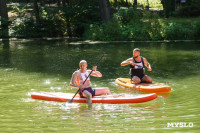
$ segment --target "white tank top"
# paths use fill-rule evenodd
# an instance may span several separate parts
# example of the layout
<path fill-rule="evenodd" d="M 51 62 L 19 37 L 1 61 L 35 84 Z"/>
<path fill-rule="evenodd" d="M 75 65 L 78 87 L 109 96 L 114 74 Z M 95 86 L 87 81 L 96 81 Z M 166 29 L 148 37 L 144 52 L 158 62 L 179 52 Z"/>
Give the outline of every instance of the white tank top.
<path fill-rule="evenodd" d="M 83 73 L 79 73 L 82 75 L 80 75 L 82 79 L 82 81 L 83 83 L 86 79 L 88 77 L 87 81 L 88 80 L 90 80 L 90 77 L 87 76 L 90 74 L 87 72 L 87 71 Z M 81 82 L 80 80 L 79 83 Z"/>
<path fill-rule="evenodd" d="M 142 61 L 138 63 L 135 62 L 135 69 L 143 69 L 143 65 Z"/>

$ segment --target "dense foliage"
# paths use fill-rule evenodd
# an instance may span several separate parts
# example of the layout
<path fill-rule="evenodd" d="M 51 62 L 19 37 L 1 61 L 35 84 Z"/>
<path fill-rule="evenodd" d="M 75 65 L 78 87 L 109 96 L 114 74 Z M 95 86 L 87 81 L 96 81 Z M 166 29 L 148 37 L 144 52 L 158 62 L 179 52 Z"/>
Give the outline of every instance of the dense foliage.
<path fill-rule="evenodd" d="M 123 9 L 118 11 L 114 16 L 113 20 L 110 22 L 106 24 L 93 24 L 91 25 L 89 30 L 85 33 L 85 37 L 86 39 L 97 40 L 125 40 L 132 41 L 130 40 L 140 41 L 144 41 L 153 40 L 153 41 L 166 39 L 167 40 L 180 40 L 195 39 L 199 39 L 200 32 L 200 18 L 196 19 L 193 21 L 189 20 L 185 22 L 186 18 L 181 21 L 176 21 L 176 19 L 171 17 L 171 21 L 165 20 L 166 19 L 161 19 L 158 13 L 148 11 L 138 10 L 131 8 L 129 9 Z"/>
<path fill-rule="evenodd" d="M 199 16 L 200 8 L 200 2 L 197 0 L 187 0 L 186 5 L 181 5 L 181 3 L 176 4 L 176 10 L 171 12 L 166 16 L 166 12 L 159 9 L 155 10 L 148 10 L 152 7 L 162 8 L 161 0 L 138 0 L 138 8 L 134 7 L 133 8 L 134 0 L 127 1 L 121 0 L 120 1 L 110 0 L 112 19 L 108 22 L 102 22 L 98 1 L 90 0 L 80 0 L 76 1 L 72 0 L 60 0 L 59 4 L 57 0 L 42 1 L 38 2 L 40 23 L 36 23 L 36 19 L 33 7 L 33 0 L 22 0 L 20 1 L 8 0 L 8 2 L 20 2 L 17 4 L 12 4 L 8 6 L 9 13 L 15 14 L 15 17 L 9 17 L 10 21 L 9 25 L 10 37 L 24 38 L 47 37 L 61 37 L 65 36 L 70 37 L 77 37 L 89 40 L 95 40 L 112 41 L 116 40 L 137 41 L 147 41 L 151 40 L 155 41 L 160 40 L 175 40 L 196 39 L 200 39 L 200 20 Z M 65 4 L 61 1 L 67 2 Z M 0 34 L 1 36 L 1 29 Z"/>
<path fill-rule="evenodd" d="M 87 0 L 89 1 L 84 1 L 76 2 L 72 3 L 73 1 L 68 6 L 59 8 L 55 6 L 49 7 L 46 4 L 44 7 L 40 7 L 40 22 L 39 26 L 35 21 L 35 17 L 30 14 L 33 14 L 33 12 L 27 12 L 29 11 L 29 7 L 24 7 L 23 10 L 19 16 L 15 21 L 13 21 L 11 28 L 13 32 L 12 32 L 11 36 L 22 37 L 46 37 L 67 36 L 72 36 L 81 37 L 86 28 L 90 25 L 88 24 L 94 23 L 100 21 L 100 15 L 98 7 L 92 5 L 98 5 L 98 2 L 91 0 Z M 12 9 L 16 11 L 16 6 Z"/>

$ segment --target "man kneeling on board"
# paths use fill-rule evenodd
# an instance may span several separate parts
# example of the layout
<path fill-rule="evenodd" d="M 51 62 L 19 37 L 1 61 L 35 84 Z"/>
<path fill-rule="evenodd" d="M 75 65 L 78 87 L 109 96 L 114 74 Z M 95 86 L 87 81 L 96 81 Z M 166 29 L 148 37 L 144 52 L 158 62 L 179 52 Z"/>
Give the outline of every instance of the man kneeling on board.
<path fill-rule="evenodd" d="M 92 89 L 90 86 L 90 79 L 89 74 L 92 70 L 87 70 L 87 62 L 85 60 L 81 60 L 79 64 L 80 69 L 76 71 L 72 74 L 71 83 L 70 81 L 70 86 L 74 88 L 80 88 L 79 93 L 80 97 L 85 98 L 86 98 L 86 102 L 88 103 L 92 103 L 92 96 L 94 96 L 106 94 L 111 94 L 109 89 L 108 88 L 96 89 Z M 91 76 L 98 77 L 102 77 L 102 74 L 98 71 L 97 70 L 97 66 L 93 66 L 93 72 L 92 71 Z M 84 84 L 85 79 L 86 81 Z M 87 77 L 87 81 L 86 79 Z"/>
<path fill-rule="evenodd" d="M 131 79 L 132 83 L 137 84 L 142 83 L 140 82 L 152 83 L 152 78 L 144 74 L 144 66 L 146 66 L 148 71 L 152 71 L 151 66 L 148 62 L 145 57 L 140 56 L 140 49 L 136 48 L 133 51 L 133 57 L 129 58 L 121 63 L 121 67 L 122 66 L 130 65 L 130 69 Z"/>

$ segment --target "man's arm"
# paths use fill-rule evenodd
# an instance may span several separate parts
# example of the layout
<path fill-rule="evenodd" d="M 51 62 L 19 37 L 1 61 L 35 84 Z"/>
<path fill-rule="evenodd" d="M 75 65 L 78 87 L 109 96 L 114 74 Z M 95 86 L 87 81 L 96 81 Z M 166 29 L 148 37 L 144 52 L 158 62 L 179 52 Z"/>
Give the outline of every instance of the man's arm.
<path fill-rule="evenodd" d="M 134 63 L 132 58 L 130 58 L 126 60 L 122 62 L 121 61 L 121 66 L 125 66 L 130 64 L 134 66 Z"/>
<path fill-rule="evenodd" d="M 72 77 L 70 83 L 70 87 L 74 88 L 78 88 L 81 87 L 76 84 L 77 75 L 77 71 L 75 71 L 72 75 Z"/>
<path fill-rule="evenodd" d="M 102 76 L 101 72 L 97 71 L 97 66 L 93 66 L 93 73 L 92 71 L 91 75 L 97 77 L 102 77 Z M 89 70 L 89 74 L 91 71 L 92 70 Z"/>
<path fill-rule="evenodd" d="M 148 71 L 152 71 L 151 66 L 147 60 L 145 60 L 147 59 L 143 57 L 144 65 L 146 66 Z"/>

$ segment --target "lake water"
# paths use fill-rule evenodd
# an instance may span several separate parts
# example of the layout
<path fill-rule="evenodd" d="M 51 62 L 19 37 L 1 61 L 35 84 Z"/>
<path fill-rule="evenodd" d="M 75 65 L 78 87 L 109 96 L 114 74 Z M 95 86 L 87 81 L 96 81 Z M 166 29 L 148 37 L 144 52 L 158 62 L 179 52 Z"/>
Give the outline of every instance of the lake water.
<path fill-rule="evenodd" d="M 21 40 L 0 42 L 0 84 L 0 132 L 20 133 L 29 132 L 39 132 L 43 133 L 56 132 L 125 132 L 198 132 L 200 129 L 200 108 L 199 104 L 200 96 L 200 42 L 107 42 L 91 42 L 87 41 L 83 42 L 65 40 L 55 40 L 57 39 L 43 40 L 36 39 L 34 40 Z M 62 108 L 62 103 L 37 100 L 32 100 L 28 94 L 31 92 L 43 91 L 50 92 L 69 92 L 74 93 L 78 90 L 69 87 L 70 78 L 73 72 L 78 69 L 78 64 L 80 60 L 85 59 L 88 63 L 88 68 L 95 64 L 104 51 L 106 54 L 98 66 L 98 70 L 103 74 L 102 78 L 91 77 L 92 87 L 109 87 L 112 93 L 118 94 L 121 93 L 134 94 L 139 92 L 121 87 L 114 82 L 117 77 L 129 77 L 129 67 L 121 67 L 120 63 L 124 60 L 132 56 L 132 50 L 137 47 L 141 49 L 141 55 L 145 57 L 152 64 L 152 69 L 168 75 L 167 77 L 153 72 L 145 72 L 153 78 L 153 82 L 157 82 L 166 84 L 172 87 L 171 93 L 163 94 L 158 94 L 158 98 L 150 102 L 131 104 L 95 104 L 91 105 L 74 103 L 70 104 L 65 108 Z"/>

